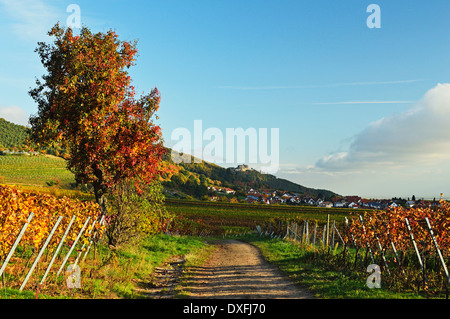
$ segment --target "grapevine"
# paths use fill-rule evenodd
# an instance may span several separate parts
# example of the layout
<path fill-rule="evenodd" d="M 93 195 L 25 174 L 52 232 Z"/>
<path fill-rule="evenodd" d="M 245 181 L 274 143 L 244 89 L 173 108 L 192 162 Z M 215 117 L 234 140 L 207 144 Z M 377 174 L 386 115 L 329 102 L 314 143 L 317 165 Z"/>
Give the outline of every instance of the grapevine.
<path fill-rule="evenodd" d="M 418 208 L 407 208 L 399 207 L 388 209 L 384 211 L 378 211 L 366 212 L 363 217 L 364 229 L 359 219 L 353 219 L 349 229 L 356 239 L 358 246 L 363 247 L 368 242 L 371 247 L 376 247 L 376 236 L 380 241 L 382 247 L 391 247 L 392 242 L 398 250 L 407 250 L 411 248 L 411 239 L 405 223 L 405 217 L 410 223 L 416 242 L 421 245 L 422 249 L 429 251 L 433 250 L 433 242 L 425 223 L 425 218 L 428 218 L 432 226 L 433 231 L 440 249 L 448 252 L 450 248 L 450 239 L 448 235 L 450 231 L 450 204 L 444 200 L 440 200 L 438 205 L 434 207 Z"/>
<path fill-rule="evenodd" d="M 33 247 L 39 249 L 48 236 L 58 217 L 63 215 L 63 218 L 52 238 L 49 244 L 49 249 L 53 249 L 57 246 L 65 231 L 73 215 L 77 217 L 71 228 L 64 242 L 70 246 L 74 241 L 88 216 L 93 220 L 97 220 L 100 216 L 101 211 L 99 205 L 93 202 L 83 202 L 65 197 L 60 198 L 52 195 L 41 193 L 30 193 L 19 190 L 15 187 L 0 185 L 0 261 L 4 258 L 11 248 L 16 238 L 32 211 L 34 215 L 21 240 L 20 244 L 24 246 L 28 245 Z M 92 223 L 89 223 L 89 227 L 86 227 L 82 239 L 84 242 L 88 241 L 88 234 L 92 227 Z M 101 234 L 104 230 L 104 226 L 97 222 L 94 226 L 95 230 Z"/>

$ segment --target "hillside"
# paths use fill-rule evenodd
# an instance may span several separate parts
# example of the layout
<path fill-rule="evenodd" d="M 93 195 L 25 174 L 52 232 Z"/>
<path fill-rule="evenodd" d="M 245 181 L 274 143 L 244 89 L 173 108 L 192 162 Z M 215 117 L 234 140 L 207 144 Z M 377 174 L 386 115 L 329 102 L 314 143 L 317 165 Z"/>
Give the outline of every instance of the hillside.
<path fill-rule="evenodd" d="M 5 150 L 15 152 L 30 151 L 30 150 L 52 155 L 58 156 L 62 156 L 65 152 L 64 148 L 57 145 L 56 146 L 38 147 L 35 145 L 30 146 L 27 142 L 28 133 L 30 129 L 24 126 L 15 124 L 8 121 L 0 117 L 0 152 Z"/>
<path fill-rule="evenodd" d="M 174 164 L 170 155 L 171 150 L 169 149 L 164 159 L 169 165 L 178 167 L 178 170 L 172 175 L 170 179 L 166 179 L 163 183 L 167 188 L 176 188 L 185 191 L 185 193 L 198 198 L 209 193 L 207 187 L 214 185 L 231 188 L 237 191 L 236 195 L 244 196 L 245 192 L 251 188 L 255 189 L 271 191 L 278 190 L 327 199 L 338 195 L 330 190 L 309 188 L 284 179 L 282 179 L 270 174 L 263 174 L 255 170 L 237 171 L 231 168 L 224 168 L 212 163 L 204 162 L 194 164 L 193 157 L 190 163 L 181 162 L 180 164 Z"/>
<path fill-rule="evenodd" d="M 337 195 L 329 190 L 309 188 L 292 182 L 288 180 L 279 178 L 269 174 L 263 174 L 255 170 L 239 171 L 229 168 L 224 168 L 215 164 L 206 162 L 196 163 L 191 159 L 191 163 L 184 163 L 176 164 L 172 161 L 171 150 L 167 149 L 167 153 L 164 158 L 163 168 L 165 172 L 161 179 L 163 185 L 169 194 L 175 194 L 175 196 L 185 197 L 187 195 L 199 199 L 205 196 L 211 196 L 216 195 L 207 188 L 213 186 L 230 188 L 236 191 L 236 197 L 245 197 L 245 192 L 251 188 L 270 191 L 278 190 L 327 199 Z M 14 124 L 0 118 L 0 150 L 24 150 L 26 147 L 25 142 L 29 129 L 23 126 Z M 60 155 L 64 153 L 61 149 L 47 148 L 42 150 L 47 154 Z M 46 182 L 52 179 L 48 176 Z"/>
<path fill-rule="evenodd" d="M 5 149 L 20 151 L 25 149 L 25 141 L 28 134 L 28 130 L 25 126 L 19 125 L 9 122 L 2 118 L 0 118 L 0 150 Z"/>

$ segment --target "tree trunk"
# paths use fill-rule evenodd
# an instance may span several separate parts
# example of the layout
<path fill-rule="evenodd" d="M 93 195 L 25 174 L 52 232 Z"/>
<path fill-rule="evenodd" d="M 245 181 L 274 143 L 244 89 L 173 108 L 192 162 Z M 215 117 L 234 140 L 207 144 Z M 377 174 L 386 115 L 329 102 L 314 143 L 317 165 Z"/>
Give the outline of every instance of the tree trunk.
<path fill-rule="evenodd" d="M 106 216 L 107 212 L 107 207 L 106 188 L 103 182 L 103 175 L 102 171 L 98 167 L 98 165 L 92 165 L 94 175 L 97 177 L 97 180 L 92 183 L 94 190 L 95 197 L 96 201 L 100 206 L 101 210 L 101 214 L 102 216 Z"/>
<path fill-rule="evenodd" d="M 96 202 L 100 205 L 101 213 L 102 216 L 106 216 L 107 212 L 107 200 L 105 192 L 102 189 L 97 183 L 94 183 L 94 190 L 95 198 Z"/>

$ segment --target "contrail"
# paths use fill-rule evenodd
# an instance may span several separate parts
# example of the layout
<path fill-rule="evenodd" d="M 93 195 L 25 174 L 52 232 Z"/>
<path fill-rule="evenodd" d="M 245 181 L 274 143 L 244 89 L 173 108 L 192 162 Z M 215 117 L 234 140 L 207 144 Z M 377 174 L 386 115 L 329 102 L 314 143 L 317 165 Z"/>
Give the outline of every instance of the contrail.
<path fill-rule="evenodd" d="M 287 89 L 294 89 L 317 88 L 337 87 L 344 86 L 358 86 L 373 85 L 396 84 L 402 84 L 418 82 L 419 81 L 424 81 L 420 79 L 416 79 L 412 80 L 406 80 L 388 81 L 366 82 L 347 82 L 316 85 L 306 85 L 284 86 L 219 86 L 216 88 L 223 89 L 246 90 L 266 90 Z"/>

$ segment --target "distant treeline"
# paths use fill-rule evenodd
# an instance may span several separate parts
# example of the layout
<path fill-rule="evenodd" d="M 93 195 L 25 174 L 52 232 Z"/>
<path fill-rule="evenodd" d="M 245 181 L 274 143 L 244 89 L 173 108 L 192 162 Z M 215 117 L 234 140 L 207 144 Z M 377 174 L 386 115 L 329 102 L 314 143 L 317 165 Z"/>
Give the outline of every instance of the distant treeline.
<path fill-rule="evenodd" d="M 65 153 L 63 148 L 58 147 L 43 147 L 37 148 L 32 145 L 28 144 L 28 138 L 30 129 L 24 126 L 15 124 L 8 121 L 0 117 L 0 152 L 6 150 L 18 152 L 19 151 L 26 151 L 30 150 L 62 157 Z"/>
<path fill-rule="evenodd" d="M 9 122 L 2 118 L 0 118 L 0 150 L 8 150 L 21 151 L 26 149 L 26 145 L 25 142 L 28 136 L 29 129 L 27 127 Z"/>

